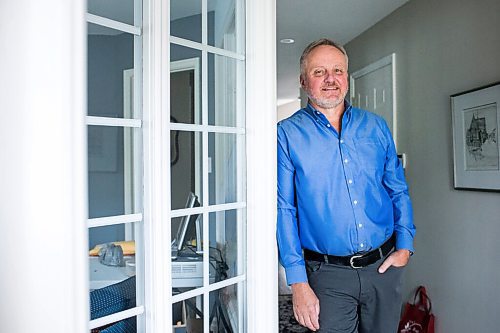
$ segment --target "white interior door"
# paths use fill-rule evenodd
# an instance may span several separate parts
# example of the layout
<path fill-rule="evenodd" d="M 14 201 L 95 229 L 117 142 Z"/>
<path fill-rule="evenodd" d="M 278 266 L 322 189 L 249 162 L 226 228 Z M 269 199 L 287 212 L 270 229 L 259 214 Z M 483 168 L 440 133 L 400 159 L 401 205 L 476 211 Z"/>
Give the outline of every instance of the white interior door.
<path fill-rule="evenodd" d="M 397 137 L 396 120 L 395 82 L 395 53 L 369 65 L 355 72 L 351 76 L 351 101 L 354 106 L 373 112 L 383 117 L 386 121 L 393 135 L 395 142 Z"/>

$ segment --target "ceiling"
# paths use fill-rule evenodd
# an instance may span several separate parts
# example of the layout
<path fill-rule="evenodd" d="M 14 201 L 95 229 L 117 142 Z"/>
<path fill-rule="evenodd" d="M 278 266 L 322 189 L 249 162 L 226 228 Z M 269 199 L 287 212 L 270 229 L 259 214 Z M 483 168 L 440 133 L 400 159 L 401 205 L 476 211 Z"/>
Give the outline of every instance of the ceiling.
<path fill-rule="evenodd" d="M 350 41 L 401 6 L 409 0 L 277 0 L 277 91 L 278 105 L 295 100 L 299 97 L 299 59 L 303 49 L 311 42 L 320 38 L 327 37 L 343 45 Z M 285 38 L 293 38 L 296 42 L 292 44 L 283 44 L 278 41 Z"/>

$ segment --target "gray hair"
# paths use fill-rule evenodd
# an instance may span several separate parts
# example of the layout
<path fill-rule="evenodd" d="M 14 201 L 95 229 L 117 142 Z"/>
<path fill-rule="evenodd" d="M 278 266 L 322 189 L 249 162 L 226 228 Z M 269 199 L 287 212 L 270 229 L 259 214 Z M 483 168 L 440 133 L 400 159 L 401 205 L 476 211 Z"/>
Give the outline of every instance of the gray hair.
<path fill-rule="evenodd" d="M 344 55 L 346 59 L 346 63 L 348 66 L 348 56 L 346 51 L 343 46 L 342 46 L 331 40 L 326 38 L 322 38 L 311 43 L 305 48 L 300 58 L 300 74 L 301 76 L 305 74 L 305 64 L 307 56 L 317 47 L 319 46 L 326 45 L 334 47 L 344 54 Z"/>

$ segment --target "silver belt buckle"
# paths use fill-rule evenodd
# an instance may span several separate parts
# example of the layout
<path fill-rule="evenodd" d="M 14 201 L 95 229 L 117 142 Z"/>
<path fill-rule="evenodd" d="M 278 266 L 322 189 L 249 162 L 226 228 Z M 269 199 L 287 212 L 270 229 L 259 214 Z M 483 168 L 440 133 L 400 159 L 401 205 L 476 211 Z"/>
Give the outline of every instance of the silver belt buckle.
<path fill-rule="evenodd" d="M 349 261 L 351 268 L 355 269 L 359 269 L 363 267 L 361 266 L 355 266 L 353 262 L 354 259 L 360 258 L 363 256 L 361 255 L 353 255 L 350 259 Z"/>

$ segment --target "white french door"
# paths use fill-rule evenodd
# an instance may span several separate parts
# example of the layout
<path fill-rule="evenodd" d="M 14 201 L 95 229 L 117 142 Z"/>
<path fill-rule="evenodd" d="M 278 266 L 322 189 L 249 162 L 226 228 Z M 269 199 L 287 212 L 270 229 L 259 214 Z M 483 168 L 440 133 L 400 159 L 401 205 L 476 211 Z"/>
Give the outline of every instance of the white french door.
<path fill-rule="evenodd" d="M 170 158 L 167 169 L 170 176 L 170 219 L 166 222 L 170 227 L 171 249 L 165 254 L 171 264 L 170 275 L 171 292 L 169 296 L 173 331 L 220 332 L 245 332 L 246 290 L 246 171 L 245 85 L 244 1 L 170 1 L 170 81 L 169 126 L 164 129 L 170 131 Z"/>
<path fill-rule="evenodd" d="M 248 1 L 244 15 L 242 2 L 201 0 L 201 41 L 170 33 L 171 2 L 163 0 L 110 0 L 72 1 L 50 0 L 46 2 L 28 0 L 7 4 L 0 16 L 7 23 L 0 36 L 10 46 L 4 53 L 8 61 L 4 70 L 9 86 L 0 99 L 8 112 L 2 128 L 8 154 L 3 191 L 7 204 L 1 215 L 11 223 L 2 223 L 4 253 L 16 247 L 18 255 L 7 258 L 9 268 L 2 276 L 5 308 L 4 325 L 7 331 L 46 332 L 83 332 L 95 329 L 162 333 L 174 331 L 174 318 L 180 310 L 181 324 L 201 325 L 203 330 L 253 332 L 277 331 L 277 266 L 274 233 L 276 201 L 275 156 L 275 1 L 263 0 Z M 187 48 L 201 54 L 201 118 L 192 122 L 170 123 L 170 53 L 174 47 Z M 194 231 L 187 230 L 185 247 L 191 247 L 202 259 L 202 279 L 181 285 L 174 281 L 172 254 L 172 219 L 189 215 L 202 217 L 194 220 Z M 186 189 L 197 196 L 200 206 L 174 207 L 171 181 L 175 174 L 171 165 L 170 134 L 178 131 L 190 138 L 179 142 L 200 148 L 179 149 L 181 156 L 191 160 L 186 165 L 192 182 Z M 44 256 L 27 262 L 18 258 L 34 258 L 42 248 Z M 89 33 L 85 44 L 85 22 Z M 104 244 L 101 254 L 95 246 Z"/>
<path fill-rule="evenodd" d="M 111 2 L 89 1 L 88 70 L 89 226 L 89 249 L 91 330 L 122 329 L 127 332 L 256 332 L 258 326 L 277 327 L 275 225 L 275 90 L 274 61 L 252 55 L 248 64 L 246 37 L 252 37 L 250 50 L 262 48 L 262 41 L 274 51 L 274 11 L 270 12 L 267 29 L 258 32 L 260 41 L 245 29 L 249 18 L 257 22 L 257 4 L 245 4 L 244 0 L 150 1 L 135 0 Z M 248 115 L 248 96 L 258 94 L 262 103 Z M 263 63 L 266 67 L 267 83 L 258 82 L 254 75 Z M 123 253 L 123 262 L 113 262 L 117 245 Z M 121 304 L 110 304 L 109 292 L 118 297 Z M 246 8 L 250 9 L 252 16 L 246 15 Z M 262 320 L 253 322 L 258 315 Z"/>

